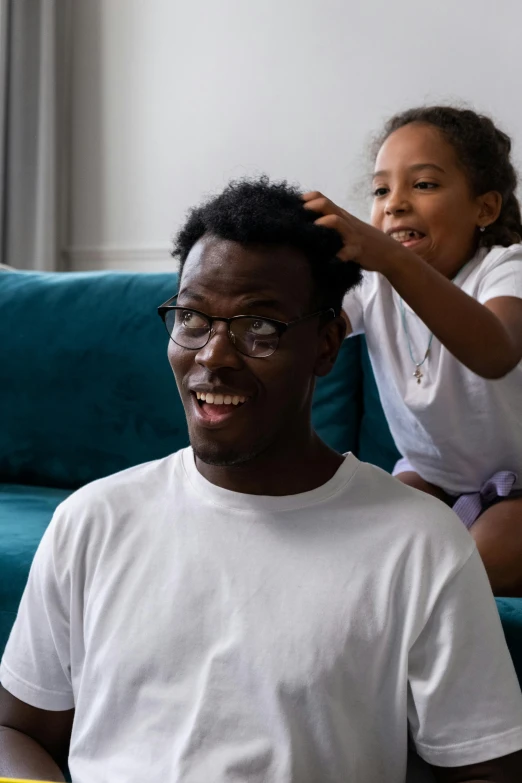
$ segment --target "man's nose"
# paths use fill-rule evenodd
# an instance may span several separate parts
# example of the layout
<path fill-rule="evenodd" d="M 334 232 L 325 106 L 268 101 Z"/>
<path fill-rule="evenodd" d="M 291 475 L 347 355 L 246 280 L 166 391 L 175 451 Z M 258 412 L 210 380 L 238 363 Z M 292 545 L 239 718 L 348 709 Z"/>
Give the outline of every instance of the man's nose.
<path fill-rule="evenodd" d="M 241 369 L 243 362 L 241 355 L 236 349 L 228 333 L 228 325 L 223 322 L 214 321 L 210 338 L 206 345 L 197 351 L 196 358 L 196 362 L 209 370 L 214 371 L 222 368 Z"/>

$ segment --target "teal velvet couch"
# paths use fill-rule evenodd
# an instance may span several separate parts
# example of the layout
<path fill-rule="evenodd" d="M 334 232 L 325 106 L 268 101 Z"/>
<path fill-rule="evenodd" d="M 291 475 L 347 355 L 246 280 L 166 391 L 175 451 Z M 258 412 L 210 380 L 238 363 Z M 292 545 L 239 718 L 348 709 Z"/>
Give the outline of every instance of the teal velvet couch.
<path fill-rule="evenodd" d="M 183 410 L 166 357 L 168 338 L 155 308 L 176 292 L 176 274 L 87 273 L 83 274 L 46 274 L 0 271 L 0 655 L 6 643 L 35 551 L 55 508 L 75 489 L 93 480 L 144 461 L 160 458 L 188 444 Z M 352 451 L 360 458 L 390 471 L 398 456 L 385 421 L 363 339 L 355 338 L 344 343 L 334 371 L 317 385 L 313 411 L 314 425 L 325 441 L 340 451 Z M 515 665 L 522 682 L 522 599 L 500 599 L 497 603 Z"/>

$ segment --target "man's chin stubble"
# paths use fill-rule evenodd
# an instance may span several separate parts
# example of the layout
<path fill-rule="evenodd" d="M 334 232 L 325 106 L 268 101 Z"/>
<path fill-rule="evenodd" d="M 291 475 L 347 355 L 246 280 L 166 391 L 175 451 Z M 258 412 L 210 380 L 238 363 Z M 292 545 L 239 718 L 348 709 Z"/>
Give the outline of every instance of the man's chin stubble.
<path fill-rule="evenodd" d="M 204 443 L 195 443 L 194 439 L 190 438 L 192 448 L 196 458 L 209 466 L 222 467 L 236 467 L 243 466 L 255 460 L 263 454 L 269 448 L 270 443 L 261 439 L 244 450 L 240 450 L 236 448 L 223 446 L 219 444 L 210 442 Z"/>
<path fill-rule="evenodd" d="M 258 456 L 258 452 L 239 452 L 235 450 L 226 450 L 207 448 L 201 448 L 195 447 L 192 443 L 192 448 L 196 458 L 208 465 L 218 467 L 233 467 L 243 465 L 253 460 Z"/>

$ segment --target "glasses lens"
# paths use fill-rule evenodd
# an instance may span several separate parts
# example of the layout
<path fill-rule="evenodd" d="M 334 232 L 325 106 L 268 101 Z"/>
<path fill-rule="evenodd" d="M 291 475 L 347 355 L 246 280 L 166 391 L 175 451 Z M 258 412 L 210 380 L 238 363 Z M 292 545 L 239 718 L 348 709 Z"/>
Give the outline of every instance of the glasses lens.
<path fill-rule="evenodd" d="M 230 331 L 237 349 L 244 354 L 253 357 L 260 358 L 267 357 L 273 354 L 278 347 L 279 339 L 279 332 L 275 324 L 269 321 L 257 318 L 241 317 L 232 321 Z"/>
<path fill-rule="evenodd" d="M 180 346 L 191 349 L 198 349 L 203 347 L 208 340 L 210 329 L 210 325 L 207 319 L 202 315 L 196 312 L 189 310 L 176 310 L 168 310 L 165 317 L 165 323 L 168 331 L 172 339 Z"/>

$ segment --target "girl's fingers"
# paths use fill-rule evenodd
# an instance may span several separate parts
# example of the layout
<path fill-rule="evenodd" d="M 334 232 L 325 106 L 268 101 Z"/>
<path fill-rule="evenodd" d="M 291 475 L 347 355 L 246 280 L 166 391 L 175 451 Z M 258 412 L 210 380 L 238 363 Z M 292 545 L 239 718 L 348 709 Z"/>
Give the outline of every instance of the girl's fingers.
<path fill-rule="evenodd" d="M 324 197 L 322 193 L 318 191 L 311 191 L 302 195 L 302 200 L 305 202 L 319 198 L 323 198 Z"/>
<path fill-rule="evenodd" d="M 341 208 L 339 207 L 330 200 L 321 194 L 314 194 L 316 197 L 309 200 L 304 203 L 304 207 L 308 209 L 324 215 L 333 214 L 342 214 Z"/>
<path fill-rule="evenodd" d="M 347 262 L 354 262 L 358 263 L 358 257 L 360 253 L 360 246 L 354 244 L 350 245 L 346 244 L 341 249 L 336 255 L 336 259 L 337 258 L 342 261 Z"/>
<path fill-rule="evenodd" d="M 348 220 L 351 219 L 351 215 L 332 201 L 320 193 L 316 192 L 305 195 L 311 197 L 302 205 L 307 209 L 317 212 L 326 216 L 327 215 L 332 214 L 342 216 Z"/>
<path fill-rule="evenodd" d="M 327 213 L 326 215 L 316 220 L 314 224 L 334 229 L 339 233 L 344 240 L 348 240 L 352 233 L 352 231 L 347 221 L 343 217 L 338 214 Z"/>
<path fill-rule="evenodd" d="M 312 191 L 303 195 L 304 207 L 320 214 L 324 216 L 315 220 L 315 224 L 336 230 L 340 235 L 344 244 L 337 254 L 337 258 L 343 261 L 348 261 L 355 260 L 360 255 L 360 245 L 356 240 L 355 232 L 350 224 L 351 216 L 318 191 Z"/>
<path fill-rule="evenodd" d="M 340 235 L 344 244 L 337 254 L 338 259 L 345 261 L 355 260 L 359 256 L 360 250 L 360 246 L 357 242 L 347 221 L 339 215 L 333 214 L 327 214 L 327 215 L 315 221 L 315 225 L 321 225 L 336 230 Z"/>

